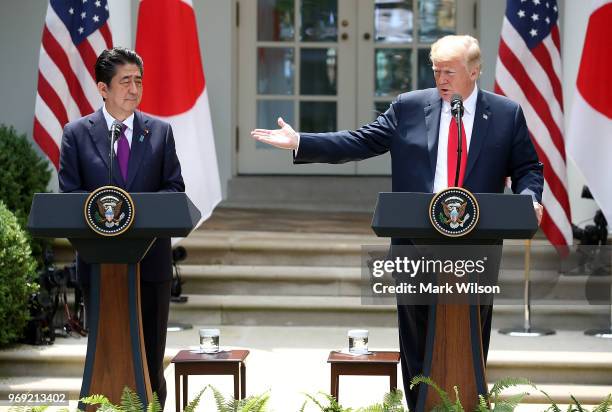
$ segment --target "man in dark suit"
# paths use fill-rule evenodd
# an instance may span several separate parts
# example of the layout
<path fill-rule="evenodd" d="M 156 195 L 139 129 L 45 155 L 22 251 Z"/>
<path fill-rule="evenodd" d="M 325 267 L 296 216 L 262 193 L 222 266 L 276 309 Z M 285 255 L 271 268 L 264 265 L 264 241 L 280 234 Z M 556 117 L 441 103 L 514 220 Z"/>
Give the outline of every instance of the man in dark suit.
<path fill-rule="evenodd" d="M 476 193 L 500 193 L 504 191 L 507 176 L 511 177 L 513 193 L 531 194 L 533 198 L 535 214 L 540 222 L 542 214 L 541 198 L 543 186 L 542 167 L 529 136 L 524 116 L 519 105 L 509 99 L 479 89 L 476 85 L 481 66 L 479 44 L 472 36 L 445 36 L 432 45 L 430 56 L 437 88 L 415 91 L 399 95 L 386 112 L 380 115 L 375 121 L 356 130 L 327 133 L 297 133 L 279 117 L 278 123 L 281 128 L 276 130 L 256 129 L 250 133 L 257 140 L 294 151 L 294 163 L 341 163 L 365 159 L 390 151 L 392 162 L 392 189 L 398 192 L 436 192 L 454 185 L 457 156 L 457 127 L 451 117 L 449 101 L 454 94 L 462 95 L 464 103 L 464 149 L 461 164 L 463 172 L 458 185 Z M 398 305 L 398 321 L 403 378 L 408 406 L 415 411 L 417 390 L 408 390 L 411 378 L 422 372 L 427 322 L 427 306 Z M 490 307 L 481 307 L 483 350 L 486 358 L 489 343 L 492 311 Z M 394 239 L 391 244 L 411 244 L 410 239 Z"/>
<path fill-rule="evenodd" d="M 177 155 L 172 130 L 169 124 L 135 111 L 142 98 L 143 62 L 134 51 L 117 47 L 103 52 L 97 59 L 95 73 L 98 89 L 104 101 L 102 108 L 65 126 L 61 146 L 59 176 L 59 184 L 61 192 L 90 192 L 101 186 L 109 184 L 109 154 L 110 148 L 109 131 L 112 124 L 116 122 L 122 123 L 122 132 L 114 146 L 115 154 L 111 184 L 132 192 L 183 192 L 185 188 Z M 156 240 L 140 263 L 141 308 L 145 349 L 151 386 L 163 406 L 166 396 L 166 385 L 163 373 L 163 359 L 165 347 L 172 276 L 170 238 Z M 77 256 L 77 272 L 84 291 L 86 309 L 89 301 L 89 286 L 90 266 Z"/>

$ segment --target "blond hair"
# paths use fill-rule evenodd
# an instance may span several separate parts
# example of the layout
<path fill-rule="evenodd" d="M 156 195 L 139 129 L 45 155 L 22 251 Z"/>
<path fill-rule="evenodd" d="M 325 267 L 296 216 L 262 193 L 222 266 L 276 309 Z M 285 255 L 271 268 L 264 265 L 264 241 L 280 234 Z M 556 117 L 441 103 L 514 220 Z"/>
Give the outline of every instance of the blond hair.
<path fill-rule="evenodd" d="M 448 35 L 439 39 L 431 45 L 430 57 L 431 63 L 447 61 L 456 58 L 463 58 L 467 69 L 470 70 L 476 66 L 480 73 L 481 65 L 481 54 L 478 40 L 470 35 Z"/>

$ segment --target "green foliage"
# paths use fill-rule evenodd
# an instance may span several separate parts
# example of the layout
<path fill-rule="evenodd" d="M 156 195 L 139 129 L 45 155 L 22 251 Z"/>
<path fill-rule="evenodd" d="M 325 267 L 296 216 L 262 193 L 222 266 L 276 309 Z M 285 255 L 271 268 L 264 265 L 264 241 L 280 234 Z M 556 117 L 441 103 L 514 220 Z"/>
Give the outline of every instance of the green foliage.
<path fill-rule="evenodd" d="M 97 412 L 144 412 L 145 408 L 136 392 L 126 386 L 122 391 L 121 404 L 119 405 L 112 404 L 110 400 L 106 396 L 97 394 L 82 398 L 80 401 L 86 405 L 99 405 Z M 162 410 L 158 397 L 154 392 L 152 401 L 149 404 L 146 409 L 147 412 L 158 412 Z"/>
<path fill-rule="evenodd" d="M 0 203 L 0 326 L 0 348 L 18 340 L 22 335 L 29 318 L 28 302 L 30 295 L 36 291 L 38 286 L 35 282 L 36 276 L 36 264 L 33 258 L 26 234 L 17 221 L 16 217 L 8 210 L 1 200 Z"/>
<path fill-rule="evenodd" d="M 606 398 L 602 402 L 597 405 L 590 411 L 582 406 L 578 400 L 572 395 L 570 395 L 571 399 L 573 402 L 568 405 L 567 412 L 612 412 L 612 394 L 608 394 Z M 561 412 L 560 408 L 544 390 L 540 390 L 548 399 L 552 404 L 543 412 L 547 412 L 551 411 L 556 412 L 558 411 Z"/>
<path fill-rule="evenodd" d="M 323 412 L 351 412 L 354 410 L 351 408 L 345 408 L 340 405 L 336 399 L 336 398 L 331 395 L 319 391 L 319 395 L 322 395 L 325 399 L 326 403 L 320 401 L 314 396 L 309 394 L 305 394 L 308 400 L 315 404 Z M 306 405 L 302 404 L 302 411 Z"/>
<path fill-rule="evenodd" d="M 213 393 L 213 394 L 217 408 L 217 412 L 266 412 L 269 410 L 267 406 L 270 396 L 268 391 L 262 394 L 250 396 L 244 399 L 238 400 L 231 397 L 225 398 L 217 389 L 210 385 L 209 386 Z"/>
<path fill-rule="evenodd" d="M 357 412 L 408 412 L 408 410 L 404 408 L 402 404 L 403 396 L 403 392 L 400 390 L 396 390 L 385 394 L 382 404 L 376 404 L 368 406 L 364 408 L 360 408 Z"/>
<path fill-rule="evenodd" d="M 33 196 L 37 192 L 45 192 L 50 179 L 51 173 L 47 160 L 41 158 L 34 149 L 24 134 L 20 136 L 14 128 L 0 124 L 0 199 L 15 215 L 21 227 L 25 229 Z M 28 237 L 34 255 L 38 263 L 42 265 L 42 257 L 44 242 L 40 240 L 33 240 Z"/>
<path fill-rule="evenodd" d="M 501 394 L 505 389 L 519 385 L 528 385 L 537 389 L 529 380 L 522 378 L 507 377 L 495 382 L 489 393 L 485 396 L 479 395 L 478 404 L 476 408 L 476 412 L 512 412 L 519 405 L 522 400 L 529 393 L 522 393 L 501 398 Z M 438 405 L 433 409 L 434 411 L 455 412 L 465 412 L 460 400 L 459 391 L 457 386 L 453 387 L 455 394 L 455 403 L 451 401 L 448 393 L 438 386 L 430 377 L 418 376 L 411 381 L 411 388 L 421 383 L 431 386 L 437 393 L 442 401 L 442 403 Z M 495 405 L 491 410 L 491 404 Z"/>

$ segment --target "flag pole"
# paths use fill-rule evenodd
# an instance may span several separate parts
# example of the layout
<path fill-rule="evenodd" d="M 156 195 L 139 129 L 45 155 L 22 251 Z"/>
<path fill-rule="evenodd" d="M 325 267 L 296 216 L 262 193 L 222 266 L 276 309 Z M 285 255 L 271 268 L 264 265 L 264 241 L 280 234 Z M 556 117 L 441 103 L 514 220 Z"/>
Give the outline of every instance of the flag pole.
<path fill-rule="evenodd" d="M 499 333 L 511 336 L 526 337 L 531 337 L 546 336 L 555 334 L 554 330 L 546 328 L 538 328 L 532 327 L 531 322 L 530 291 L 530 279 L 531 247 L 531 239 L 527 239 L 525 242 L 524 280 L 523 327 L 516 327 L 500 329 Z"/>

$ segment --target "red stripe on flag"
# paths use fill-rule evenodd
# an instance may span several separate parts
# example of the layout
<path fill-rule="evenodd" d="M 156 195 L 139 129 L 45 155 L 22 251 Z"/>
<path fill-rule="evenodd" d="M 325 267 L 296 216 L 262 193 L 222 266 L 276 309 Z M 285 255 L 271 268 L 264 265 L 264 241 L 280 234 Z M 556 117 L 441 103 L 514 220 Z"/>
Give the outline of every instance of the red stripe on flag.
<path fill-rule="evenodd" d="M 569 221 L 570 217 L 570 208 L 568 196 L 565 187 L 559 177 L 551 167 L 544 167 L 544 177 L 551 191 L 563 209 Z M 530 132 L 529 134 L 531 139 L 535 147 L 541 162 L 546 165 L 550 164 L 547 154 L 542 149 L 538 142 Z"/>
<path fill-rule="evenodd" d="M 551 84 L 553 92 L 557 101 L 558 101 L 561 109 L 563 112 L 563 103 L 562 88 L 561 83 L 558 76 L 554 69 L 552 60 L 550 55 L 548 51 L 544 45 L 540 43 L 540 45 L 532 49 L 531 51 L 533 55 L 542 67 L 548 78 Z"/>
<path fill-rule="evenodd" d="M 68 116 L 64 105 L 54 89 L 51 86 L 44 77 L 39 70 L 38 77 L 38 94 L 50 109 L 53 113 L 62 127 L 64 127 L 67 122 L 68 124 Z"/>
<path fill-rule="evenodd" d="M 95 51 L 91 45 L 88 40 L 83 40 L 78 46 L 77 44 L 77 49 L 83 61 L 85 67 L 93 80 L 95 81 L 95 64 L 97 60 L 97 56 Z"/>
<path fill-rule="evenodd" d="M 569 252 L 569 248 L 567 247 L 567 243 L 562 233 L 559 229 L 555 221 L 551 217 L 544 207 L 541 225 L 542 229 L 547 238 L 550 242 L 555 247 L 557 251 L 563 258 L 568 256 Z"/>
<path fill-rule="evenodd" d="M 543 152 L 536 139 L 530 134 L 530 137 L 538 154 L 538 156 L 544 165 L 544 177 L 553 195 L 557 200 L 563 209 L 565 215 L 569 222 L 571 218 L 569 212 L 569 202 L 567 192 L 564 188 L 559 178 L 549 166 L 550 163 L 545 153 Z M 547 210 L 546 204 L 543 199 L 544 212 L 542 221 L 540 226 L 550 243 L 556 247 L 557 251 L 562 257 L 566 257 L 569 252 L 566 240 L 559 228 L 556 221 L 551 218 Z M 495 80 L 494 87 L 494 92 L 505 96 L 506 94 Z"/>
<path fill-rule="evenodd" d="M 549 106 L 547 102 L 529 76 L 524 67 L 518 59 L 505 43 L 503 37 L 500 41 L 499 56 L 503 63 L 508 69 L 530 103 L 548 130 L 552 140 L 564 161 L 565 159 L 565 152 L 564 141 L 560 130 L 553 119 Z"/>
<path fill-rule="evenodd" d="M 59 171 L 59 158 L 60 154 L 58 146 L 52 138 L 36 118 L 35 117 L 34 124 L 33 135 L 34 139 L 43 151 L 48 157 L 54 165 Z"/>
<path fill-rule="evenodd" d="M 108 49 L 112 48 L 112 36 L 109 27 L 108 23 L 101 26 L 99 30 L 101 34 L 105 41 L 106 47 Z"/>
<path fill-rule="evenodd" d="M 71 94 L 80 111 L 81 115 L 85 115 L 94 112 L 84 93 L 77 78 L 70 65 L 68 57 L 65 51 L 55 39 L 46 26 L 45 27 L 43 33 L 42 43 L 47 53 L 62 73 L 65 79 Z"/>
<path fill-rule="evenodd" d="M 557 25 L 556 25 L 552 28 L 551 33 L 551 35 L 553 42 L 555 46 L 559 52 L 560 54 L 560 48 L 561 50 L 560 43 L 560 37 L 559 30 Z"/>

